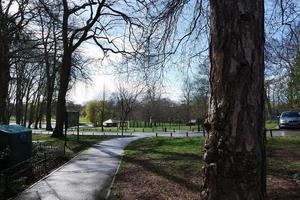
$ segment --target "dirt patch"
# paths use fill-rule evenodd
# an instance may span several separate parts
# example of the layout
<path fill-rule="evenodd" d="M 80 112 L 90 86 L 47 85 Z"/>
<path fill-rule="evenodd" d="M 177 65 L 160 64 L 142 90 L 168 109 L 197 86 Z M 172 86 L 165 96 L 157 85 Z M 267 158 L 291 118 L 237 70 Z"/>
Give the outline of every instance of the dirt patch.
<path fill-rule="evenodd" d="M 118 175 L 116 184 L 114 186 L 113 195 L 113 199 L 122 199 L 131 200 L 135 199 L 150 200 L 183 200 L 181 199 L 199 200 L 200 196 L 200 192 L 201 174 L 192 177 L 188 175 L 184 178 L 177 176 L 175 172 L 173 173 L 169 173 L 163 170 L 163 162 L 151 162 L 151 160 L 140 160 L 134 160 L 134 162 L 128 162 L 122 169 Z M 162 166 L 162 171 L 158 171 L 156 170 Z"/>
<path fill-rule="evenodd" d="M 289 177 L 284 177 L 278 176 L 268 175 L 267 180 L 267 191 L 269 199 L 270 200 L 296 200 L 300 199 L 300 190 L 295 181 L 288 178 Z"/>
<path fill-rule="evenodd" d="M 130 200 L 181 200 L 185 199 L 194 200 L 200 200 L 201 174 L 195 177 L 186 177 L 186 180 L 181 183 L 169 177 L 159 175 L 152 171 L 137 163 L 127 163 L 122 170 L 120 174 L 118 174 L 116 183 L 114 186 L 111 199 Z M 267 175 L 267 191 L 269 200 L 295 200 L 300 199 L 300 190 L 294 181 L 287 177 L 283 177 L 271 175 Z"/>

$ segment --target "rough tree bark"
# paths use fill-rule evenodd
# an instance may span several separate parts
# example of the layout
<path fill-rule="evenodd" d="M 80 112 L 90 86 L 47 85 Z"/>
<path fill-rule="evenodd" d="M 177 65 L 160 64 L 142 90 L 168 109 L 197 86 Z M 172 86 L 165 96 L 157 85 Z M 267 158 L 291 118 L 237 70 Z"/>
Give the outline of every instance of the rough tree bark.
<path fill-rule="evenodd" d="M 0 44 L 1 51 L 0 60 L 1 65 L 0 66 L 0 112 L 0 124 L 8 124 L 9 122 L 7 107 L 8 90 L 10 77 L 9 71 L 10 67 L 9 63 L 8 58 L 4 53 L 4 55 L 2 54 L 3 50 L 2 49 L 7 47 L 3 47 L 2 45 L 4 44 Z"/>
<path fill-rule="evenodd" d="M 55 76 L 52 76 L 50 72 L 50 64 L 48 58 L 48 52 L 45 51 L 45 56 L 46 74 L 46 91 L 47 89 L 46 98 L 46 130 L 51 131 L 53 130 L 51 122 L 52 110 L 52 104 L 54 89 L 54 80 L 53 80 Z"/>
<path fill-rule="evenodd" d="M 7 35 L 7 30 L 5 22 L 5 15 L 4 17 L 1 11 L 0 16 L 0 27 L 1 25 L 0 32 L 0 124 L 8 124 L 9 122 L 7 107 L 8 90 L 9 86 L 10 74 L 9 53 L 9 47 Z"/>
<path fill-rule="evenodd" d="M 203 174 L 203 185 L 202 198 L 206 200 L 261 200 L 266 198 L 265 142 L 264 127 L 264 15 L 264 4 L 263 0 L 251 1 L 253 0 L 210 0 L 211 12 L 211 37 L 210 48 L 211 70 L 210 84 L 211 94 L 209 102 L 209 112 L 206 122 L 206 128 L 209 133 L 209 137 L 206 142 L 205 148 Z"/>
<path fill-rule="evenodd" d="M 52 135 L 52 137 L 61 137 L 63 136 L 63 132 L 64 124 L 66 117 L 66 95 L 68 90 L 69 82 L 71 74 L 71 70 L 72 62 L 71 63 L 72 55 L 72 44 L 69 43 L 68 32 L 69 15 L 70 15 L 68 7 L 68 4 L 66 0 L 64 0 L 63 3 L 64 8 L 63 15 L 62 30 L 63 48 L 63 52 L 62 65 L 61 65 L 59 73 L 60 73 L 59 88 L 57 103 L 56 108 L 56 125 Z"/>
<path fill-rule="evenodd" d="M 61 137 L 63 136 L 63 132 L 64 124 L 66 117 L 66 95 L 68 90 L 69 82 L 71 74 L 71 67 L 72 63 L 71 62 L 71 58 L 72 54 L 68 47 L 67 47 L 65 48 L 64 49 L 64 56 L 62 61 L 62 65 L 60 69 L 60 79 L 59 84 L 60 82 L 59 89 L 56 111 L 56 125 L 52 135 L 52 137 Z"/>

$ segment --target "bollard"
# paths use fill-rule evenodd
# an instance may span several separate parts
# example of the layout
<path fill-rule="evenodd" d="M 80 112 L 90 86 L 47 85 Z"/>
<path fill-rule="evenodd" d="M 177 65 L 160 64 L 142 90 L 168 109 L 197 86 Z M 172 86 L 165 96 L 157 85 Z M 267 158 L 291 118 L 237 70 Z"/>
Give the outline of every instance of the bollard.
<path fill-rule="evenodd" d="M 186 132 L 186 137 L 190 137 L 188 135 L 188 132 Z"/>
<path fill-rule="evenodd" d="M 173 133 L 171 131 L 170 134 L 171 138 L 173 135 Z"/>
<path fill-rule="evenodd" d="M 158 133 L 156 131 L 156 137 L 158 137 Z"/>

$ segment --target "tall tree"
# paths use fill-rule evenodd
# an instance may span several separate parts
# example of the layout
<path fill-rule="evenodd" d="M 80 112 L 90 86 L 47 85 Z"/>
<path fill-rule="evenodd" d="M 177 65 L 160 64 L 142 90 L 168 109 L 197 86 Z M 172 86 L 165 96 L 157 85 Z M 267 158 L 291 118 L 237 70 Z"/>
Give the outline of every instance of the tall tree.
<path fill-rule="evenodd" d="M 39 19 L 38 21 L 40 29 L 41 42 L 43 51 L 43 58 L 45 66 L 46 80 L 46 125 L 46 130 L 53 130 L 51 122 L 52 112 L 52 108 L 53 96 L 55 88 L 55 84 L 57 80 L 57 73 L 59 68 L 58 66 L 61 59 L 61 53 L 58 46 L 62 41 L 58 38 L 61 38 L 61 25 L 58 19 L 61 14 L 62 7 L 61 2 L 49 0 L 39 0 L 38 5 L 36 6 L 38 13 Z"/>
<path fill-rule="evenodd" d="M 264 0 L 253 1 L 249 0 L 229 0 L 225 1 L 215 0 L 210 0 L 211 18 L 211 38 L 210 45 L 211 75 L 210 79 L 211 95 L 209 102 L 209 113 L 206 122 L 206 127 L 209 133 L 209 137 L 205 144 L 204 167 L 203 174 L 204 178 L 204 182 L 202 195 L 204 199 L 209 200 L 259 200 L 266 199 L 265 139 L 264 130 L 264 25 Z"/>
<path fill-rule="evenodd" d="M 89 1 L 76 6 L 75 2 L 71 8 L 67 0 L 63 0 L 63 11 L 62 30 L 63 48 L 63 52 L 62 63 L 59 74 L 60 76 L 58 97 L 56 111 L 56 126 L 52 135 L 54 137 L 61 137 L 63 133 L 63 129 L 64 123 L 66 116 L 66 95 L 69 88 L 69 83 L 71 75 L 72 65 L 72 56 L 75 50 L 85 41 L 92 38 L 94 36 L 89 34 L 92 28 L 99 18 L 105 1 Z M 85 24 L 81 27 L 75 28 L 71 28 L 71 24 L 72 17 L 76 16 L 77 14 L 86 10 L 86 6 L 90 8 L 90 15 Z M 95 11 L 94 6 L 98 6 Z"/>
<path fill-rule="evenodd" d="M 297 54 L 294 63 L 289 70 L 289 76 L 287 92 L 288 102 L 290 108 L 295 109 L 299 109 L 300 107 L 300 88 L 299 84 L 300 78 L 300 52 L 297 52 Z"/>
<path fill-rule="evenodd" d="M 54 137 L 60 137 L 63 133 L 63 126 L 66 115 L 66 95 L 69 88 L 69 84 L 71 73 L 73 69 L 74 54 L 85 41 L 92 39 L 102 52 L 103 53 L 102 57 L 106 56 L 110 53 L 129 54 L 133 54 L 141 46 L 137 43 L 135 41 L 143 35 L 143 31 L 141 27 L 140 15 L 134 13 L 140 13 L 145 11 L 139 7 L 135 7 L 136 4 L 142 5 L 142 2 L 138 1 L 117 1 L 95 0 L 76 1 L 70 2 L 63 0 L 62 34 L 63 46 L 63 51 L 62 62 L 59 74 L 59 88 L 56 111 L 56 126 L 52 135 Z M 133 31 L 136 27 L 140 31 Z M 135 12 L 131 12 L 133 8 Z M 128 37 L 124 37 L 124 35 L 128 35 Z M 123 41 L 119 38 L 124 38 Z"/>
<path fill-rule="evenodd" d="M 193 82 L 190 78 L 188 74 L 187 74 L 183 81 L 182 91 L 183 95 L 184 102 L 185 106 L 185 118 L 186 122 L 189 122 L 191 119 L 191 110 L 192 98 L 192 94 L 194 87 Z"/>
<path fill-rule="evenodd" d="M 28 0 L 10 0 L 8 1 L 0 1 L 0 64 L 1 62 L 0 69 L 0 111 L 1 109 L 0 116 L 0 124 L 9 124 L 9 117 L 7 107 L 8 101 L 7 103 L 8 95 L 10 77 L 11 59 L 14 54 L 17 47 L 16 43 L 20 40 L 20 36 L 22 31 L 29 21 L 25 16 L 26 8 L 27 10 Z M 17 10 L 15 7 L 13 6 L 17 6 Z"/>

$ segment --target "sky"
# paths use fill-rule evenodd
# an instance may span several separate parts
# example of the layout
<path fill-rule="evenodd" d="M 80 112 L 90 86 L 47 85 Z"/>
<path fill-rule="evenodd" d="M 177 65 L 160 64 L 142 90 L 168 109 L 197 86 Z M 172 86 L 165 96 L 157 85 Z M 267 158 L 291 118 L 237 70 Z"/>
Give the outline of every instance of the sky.
<path fill-rule="evenodd" d="M 90 77 L 91 81 L 86 82 L 82 81 L 76 81 L 76 82 L 71 89 L 68 94 L 67 99 L 75 103 L 84 105 L 87 101 L 94 100 L 102 98 L 103 90 L 105 89 L 106 98 L 109 98 L 112 93 L 117 92 L 117 87 L 119 82 L 124 82 L 119 76 L 114 73 L 114 68 L 111 66 L 119 66 L 121 59 L 119 55 L 114 54 L 110 54 L 108 59 L 104 59 L 104 61 L 100 63 L 97 61 L 102 53 L 96 45 L 89 43 L 85 43 L 80 50 L 85 57 L 95 61 L 90 63 L 87 67 L 89 72 L 91 72 Z M 182 86 L 184 74 L 180 68 L 180 67 L 184 68 L 184 66 L 177 66 L 173 67 L 169 67 L 165 72 L 165 75 L 163 79 L 163 83 L 162 98 L 168 98 L 176 102 L 180 102 L 182 98 Z"/>
<path fill-rule="evenodd" d="M 103 89 L 105 86 L 105 93 L 108 98 L 112 93 L 117 91 L 118 82 L 121 81 L 118 76 L 113 74 L 113 66 L 124 67 L 120 64 L 121 60 L 120 56 L 113 54 L 109 54 L 109 59 L 105 60 L 100 64 L 97 62 L 92 62 L 89 66 L 93 72 L 91 76 L 91 80 L 88 84 L 81 81 L 77 81 L 73 87 L 69 92 L 68 99 L 78 104 L 83 104 L 88 101 L 101 98 Z M 194 71 L 197 66 L 193 65 L 192 68 L 185 60 L 181 60 L 180 49 L 179 47 L 178 53 L 166 64 L 167 66 L 164 72 L 164 76 L 162 81 L 163 87 L 161 96 L 164 98 L 168 98 L 179 103 L 183 97 L 182 87 L 183 89 L 183 80 L 188 67 Z M 85 44 L 81 47 L 81 51 L 83 55 L 93 60 L 97 60 L 103 54 L 96 45 L 91 42 Z M 185 23 L 180 26 L 180 30 L 177 31 L 182 35 L 186 32 L 183 27 L 187 28 L 190 25 Z M 110 38 L 112 38 L 117 35 L 120 30 L 118 28 L 115 32 L 111 32 Z M 191 15 L 190 11 L 187 11 L 187 15 Z M 194 51 L 195 47 L 192 47 Z"/>
<path fill-rule="evenodd" d="M 108 98 L 113 92 L 117 92 L 118 77 L 113 75 L 104 73 L 100 71 L 91 76 L 91 82 L 87 83 L 81 81 L 77 81 L 70 91 L 68 97 L 68 99 L 78 104 L 84 104 L 88 101 L 102 98 L 103 89 L 105 88 L 106 98 Z M 163 92 L 162 97 L 168 98 L 174 101 L 179 102 L 182 97 L 181 84 L 182 80 L 179 71 L 177 77 L 174 72 L 171 72 L 175 75 L 168 76 L 168 80 L 165 81 L 165 86 Z"/>

